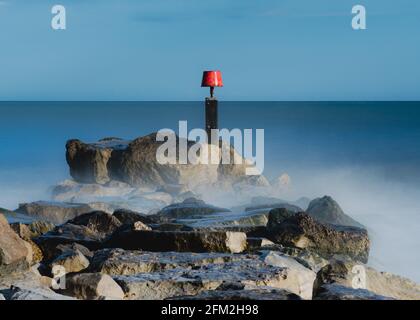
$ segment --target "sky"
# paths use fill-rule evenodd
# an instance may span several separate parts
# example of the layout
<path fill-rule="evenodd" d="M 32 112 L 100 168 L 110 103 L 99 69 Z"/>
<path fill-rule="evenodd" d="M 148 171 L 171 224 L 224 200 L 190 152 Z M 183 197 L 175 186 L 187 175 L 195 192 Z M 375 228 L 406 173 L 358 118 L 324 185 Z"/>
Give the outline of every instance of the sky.
<path fill-rule="evenodd" d="M 216 90 L 216 96 L 225 100 L 323 101 L 350 100 L 420 100 L 419 79 L 420 73 L 420 2 L 416 0 L 217 0 L 209 1 L 187 0 L 64 0 L 48 1 L 2 0 L 0 4 L 0 100 L 48 100 L 175 101 L 201 100 L 209 91 L 200 87 L 202 70 L 217 69 L 222 70 L 225 87 Z M 363 4 L 367 11 L 367 30 L 354 31 L 351 26 L 352 6 Z M 66 9 L 67 30 L 53 30 L 51 26 L 51 7 L 56 4 L 64 5 Z"/>

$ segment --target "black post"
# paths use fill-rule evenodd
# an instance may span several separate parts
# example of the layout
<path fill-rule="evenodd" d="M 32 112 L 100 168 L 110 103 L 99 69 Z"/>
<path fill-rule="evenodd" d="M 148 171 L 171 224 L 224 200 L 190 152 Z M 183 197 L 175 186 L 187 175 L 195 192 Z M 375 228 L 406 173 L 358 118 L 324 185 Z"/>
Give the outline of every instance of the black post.
<path fill-rule="evenodd" d="M 212 98 L 206 98 L 205 101 L 205 109 L 206 125 L 206 129 L 208 137 L 209 143 L 211 142 L 211 129 L 218 129 L 218 102 L 216 98 L 210 97 Z"/>

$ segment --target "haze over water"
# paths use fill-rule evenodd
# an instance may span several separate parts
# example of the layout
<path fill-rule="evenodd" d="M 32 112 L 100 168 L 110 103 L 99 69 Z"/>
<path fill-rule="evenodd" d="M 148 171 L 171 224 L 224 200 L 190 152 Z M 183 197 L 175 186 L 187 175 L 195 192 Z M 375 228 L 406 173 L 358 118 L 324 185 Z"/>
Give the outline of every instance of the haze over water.
<path fill-rule="evenodd" d="M 377 268 L 409 277 L 420 283 L 420 234 L 420 213 L 418 199 L 420 199 L 420 103 L 414 102 L 341 103 L 336 102 L 219 102 L 219 127 L 228 129 L 239 128 L 265 129 L 265 175 L 270 179 L 286 172 L 291 178 L 291 184 L 281 197 L 287 200 L 294 200 L 302 196 L 313 198 L 329 194 L 338 202 L 345 212 L 368 227 L 373 242 L 370 263 Z M 65 158 L 65 144 L 68 139 L 75 138 L 88 142 L 107 137 L 134 138 L 165 128 L 171 128 L 177 131 L 179 120 L 188 120 L 189 129 L 204 127 L 204 102 L 87 102 L 57 102 L 2 102 L 0 106 L 0 207 L 15 209 L 20 202 L 49 199 L 48 188 L 58 182 L 70 178 Z"/>

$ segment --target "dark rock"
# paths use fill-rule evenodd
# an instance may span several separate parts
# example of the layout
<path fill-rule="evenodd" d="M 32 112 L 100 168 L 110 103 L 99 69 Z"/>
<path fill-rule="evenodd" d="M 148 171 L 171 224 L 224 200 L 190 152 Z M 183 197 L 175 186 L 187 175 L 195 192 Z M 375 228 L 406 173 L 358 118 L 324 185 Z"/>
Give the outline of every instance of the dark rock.
<path fill-rule="evenodd" d="M 321 223 L 325 223 L 343 226 L 351 226 L 361 228 L 365 228 L 364 226 L 347 215 L 343 211 L 336 201 L 329 196 L 323 196 L 325 197 L 315 199 L 311 201 L 306 211 L 307 213 Z"/>
<path fill-rule="evenodd" d="M 99 211 L 94 211 L 77 217 L 67 222 L 70 224 L 82 226 L 86 227 L 101 237 L 105 238 L 110 235 L 120 227 L 122 226 L 122 224 L 119 219 L 118 219 L 112 215 L 105 212 Z"/>
<path fill-rule="evenodd" d="M 284 220 L 277 225 L 273 224 L 268 230 L 268 238 L 276 243 L 288 246 L 312 250 L 324 257 L 331 257 L 335 255 L 340 255 L 347 256 L 356 261 L 367 262 L 368 260 L 370 244 L 369 238 L 366 230 L 354 227 L 343 227 L 332 225 L 322 224 L 316 221 L 310 216 L 304 213 L 298 213 Z"/>
<path fill-rule="evenodd" d="M 251 205 L 247 206 L 244 211 L 248 211 L 260 209 L 273 209 L 278 208 L 278 209 L 282 208 L 295 213 L 304 211 L 302 209 L 302 208 L 287 201 L 275 198 L 269 197 L 264 197 L 258 196 L 260 197 L 253 197 L 251 201 Z"/>
<path fill-rule="evenodd" d="M 125 230 L 127 231 L 117 232 L 110 237 L 106 243 L 106 247 L 113 247 L 134 250 L 159 251 L 194 252 L 230 252 L 234 253 L 241 252 L 246 249 L 246 237 L 245 233 L 233 232 L 179 232 L 147 231 Z"/>
<path fill-rule="evenodd" d="M 314 298 L 314 300 L 393 300 L 392 298 L 379 295 L 364 289 L 356 289 L 340 285 L 335 283 L 333 284 L 327 284 L 322 286 L 318 289 L 317 294 Z"/>
<path fill-rule="evenodd" d="M 138 221 L 140 221 L 146 224 L 150 224 L 156 222 L 157 219 L 152 216 L 145 215 L 137 212 L 125 209 L 114 210 L 113 216 L 119 220 L 122 224 L 132 224 Z"/>
<path fill-rule="evenodd" d="M 93 231 L 87 227 L 82 225 L 76 225 L 68 223 L 57 227 L 53 230 L 39 237 L 34 238 L 34 242 L 40 247 L 46 259 L 50 259 L 55 256 L 57 246 L 62 245 L 71 245 L 75 243 L 82 245 L 92 250 L 96 250 L 102 247 L 102 243 L 104 240 L 104 236 Z"/>
<path fill-rule="evenodd" d="M 267 288 L 262 287 L 260 288 L 249 289 L 239 290 L 215 290 L 203 291 L 196 295 L 185 296 L 181 296 L 169 298 L 166 300 L 233 300 L 237 301 L 242 300 L 251 300 L 255 301 L 266 300 L 302 300 L 299 296 L 286 290 L 280 289 L 271 288 L 267 287 Z"/>
<path fill-rule="evenodd" d="M 154 224 L 150 225 L 153 230 L 160 231 L 191 231 L 195 230 L 193 228 L 183 224 L 175 223 L 163 223 L 159 224 Z"/>
<path fill-rule="evenodd" d="M 284 208 L 276 208 L 269 211 L 267 227 L 270 230 L 274 228 L 275 228 L 286 219 L 289 218 L 294 215 L 294 212 L 292 212 Z"/>
<path fill-rule="evenodd" d="M 203 200 L 199 200 L 194 198 L 188 198 L 181 203 L 173 204 L 162 209 L 158 214 L 163 220 L 169 220 L 167 221 L 178 219 L 191 219 L 198 218 L 215 213 L 222 212 L 230 212 L 230 210 L 223 208 L 216 207 L 205 203 Z"/>

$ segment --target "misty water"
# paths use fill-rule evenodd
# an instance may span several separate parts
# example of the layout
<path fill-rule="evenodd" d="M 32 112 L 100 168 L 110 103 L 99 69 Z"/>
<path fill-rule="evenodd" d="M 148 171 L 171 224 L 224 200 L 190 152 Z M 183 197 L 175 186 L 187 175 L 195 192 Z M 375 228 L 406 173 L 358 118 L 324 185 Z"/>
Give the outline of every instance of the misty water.
<path fill-rule="evenodd" d="M 373 103 L 237 102 L 219 102 L 219 126 L 227 129 L 240 128 L 265 129 L 265 176 L 272 179 L 286 172 L 291 178 L 291 184 L 278 196 L 289 201 L 303 196 L 313 198 L 329 194 L 337 201 L 346 213 L 368 227 L 372 242 L 370 264 L 379 269 L 403 275 L 420 282 L 420 156 L 420 103 L 379 102 Z M 203 127 L 204 117 L 204 102 L 91 102 L 87 103 L 73 102 L 58 103 L 54 102 L 2 102 L 0 108 L 0 207 L 16 209 L 19 203 L 49 199 L 49 187 L 70 177 L 65 159 L 65 144 L 68 139 L 75 138 L 90 142 L 106 137 L 134 138 L 165 128 L 177 129 L 179 120 L 187 120 L 190 129 Z M 233 206 L 238 204 L 221 197 L 208 195 L 205 199 L 216 205 Z"/>

